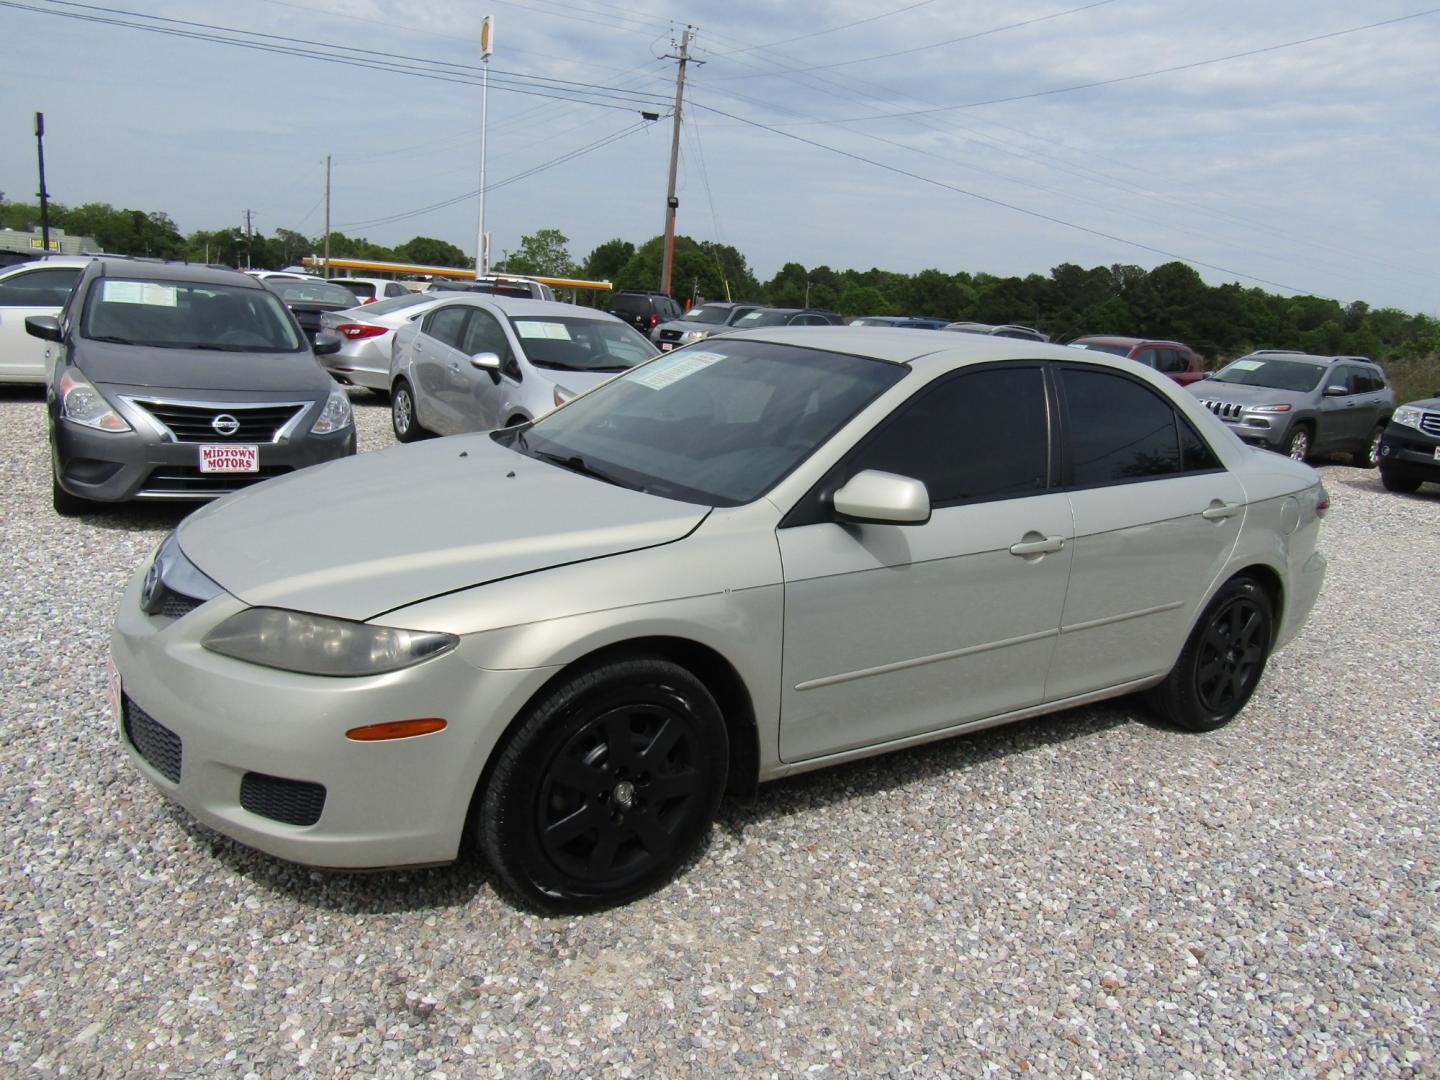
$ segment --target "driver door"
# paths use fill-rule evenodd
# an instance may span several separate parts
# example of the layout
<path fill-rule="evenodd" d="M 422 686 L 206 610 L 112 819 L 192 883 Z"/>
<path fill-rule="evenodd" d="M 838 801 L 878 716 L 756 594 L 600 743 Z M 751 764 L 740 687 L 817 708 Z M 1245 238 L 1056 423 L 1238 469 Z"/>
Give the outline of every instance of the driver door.
<path fill-rule="evenodd" d="M 510 341 L 496 316 L 484 308 L 476 307 L 472 312 L 461 351 L 464 355 L 456 401 L 458 420 L 465 431 L 490 430 L 504 425 L 519 385 L 520 373 Z M 500 370 L 494 371 L 476 368 L 469 360 L 478 353 L 494 353 L 500 358 Z"/>

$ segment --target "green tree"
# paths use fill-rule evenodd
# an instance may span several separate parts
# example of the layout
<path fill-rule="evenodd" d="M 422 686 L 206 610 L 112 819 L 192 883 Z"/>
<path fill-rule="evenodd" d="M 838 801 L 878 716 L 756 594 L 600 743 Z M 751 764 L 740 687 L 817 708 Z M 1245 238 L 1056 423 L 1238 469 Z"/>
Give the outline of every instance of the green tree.
<path fill-rule="evenodd" d="M 631 242 L 616 238 L 605 242 L 596 247 L 587 257 L 582 268 L 582 272 L 586 278 L 593 280 L 612 280 L 635 253 L 635 245 Z"/>
<path fill-rule="evenodd" d="M 504 260 L 505 272 L 550 277 L 573 277 L 578 272 L 568 252 L 568 239 L 559 229 L 545 228 L 533 234 L 522 236 L 519 249 Z"/>
<path fill-rule="evenodd" d="M 465 255 L 461 249 L 446 241 L 428 237 L 417 236 L 396 247 L 394 251 L 399 261 L 426 265 L 459 268 L 473 268 L 474 260 Z"/>

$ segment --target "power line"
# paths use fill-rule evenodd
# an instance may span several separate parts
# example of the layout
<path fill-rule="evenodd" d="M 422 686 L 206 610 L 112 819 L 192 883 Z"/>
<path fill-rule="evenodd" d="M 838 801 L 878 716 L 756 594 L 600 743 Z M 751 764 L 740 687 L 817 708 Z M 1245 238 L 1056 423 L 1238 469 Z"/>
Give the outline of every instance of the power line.
<path fill-rule="evenodd" d="M 1048 214 L 989 196 L 931 177 L 879 161 L 769 125 L 730 113 L 692 100 L 692 104 L 696 107 L 828 152 L 1021 214 L 1165 257 L 1299 294 L 1316 295 L 1323 299 L 1331 299 L 1307 290 L 1197 259 L 1076 223 Z"/>

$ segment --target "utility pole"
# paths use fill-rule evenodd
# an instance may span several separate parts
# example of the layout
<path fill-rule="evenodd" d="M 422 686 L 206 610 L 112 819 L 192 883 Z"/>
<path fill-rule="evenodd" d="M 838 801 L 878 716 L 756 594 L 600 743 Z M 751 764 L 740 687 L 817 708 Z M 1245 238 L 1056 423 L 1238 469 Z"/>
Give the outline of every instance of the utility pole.
<path fill-rule="evenodd" d="M 43 251 L 48 254 L 49 245 L 48 193 L 46 188 L 43 149 L 44 121 L 43 113 L 35 112 L 35 133 L 37 140 L 37 149 L 39 180 L 39 190 L 38 194 L 41 219 Z"/>
<path fill-rule="evenodd" d="M 692 26 L 687 25 L 683 31 L 678 56 L 673 54 L 668 57 L 678 61 L 677 81 L 672 130 L 672 143 L 669 169 L 660 289 L 662 293 L 669 294 L 671 290 L 676 211 L 679 205 L 675 192 L 676 187 L 684 82 L 686 66 L 689 61 L 688 48 Z"/>
<path fill-rule="evenodd" d="M 251 218 L 252 212 L 249 208 L 245 210 L 246 232 L 246 269 L 252 269 L 252 227 Z"/>
<path fill-rule="evenodd" d="M 323 259 L 324 276 L 328 278 L 330 274 L 330 247 L 331 225 L 331 156 L 327 155 L 326 159 L 325 182 L 325 213 Z"/>

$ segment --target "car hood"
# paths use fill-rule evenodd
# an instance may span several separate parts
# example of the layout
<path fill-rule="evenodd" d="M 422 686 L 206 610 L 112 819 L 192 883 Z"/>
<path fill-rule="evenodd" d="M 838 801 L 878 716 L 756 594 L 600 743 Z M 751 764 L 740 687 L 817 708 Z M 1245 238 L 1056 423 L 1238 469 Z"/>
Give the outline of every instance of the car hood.
<path fill-rule="evenodd" d="M 363 455 L 305 469 L 233 494 L 189 516 L 176 535 L 185 556 L 221 587 L 250 605 L 283 607 L 362 621 L 434 596 L 561 565 L 628 552 L 682 539 L 702 522 L 710 509 L 621 488 L 510 451 L 483 433 L 451 437 Z"/>
<path fill-rule="evenodd" d="M 1254 404 L 1283 404 L 1301 405 L 1309 400 L 1310 392 L 1295 391 L 1242 384 L 1217 382 L 1212 379 L 1187 384 L 1186 389 L 1199 398 L 1243 405 Z"/>
<path fill-rule="evenodd" d="M 303 393 L 327 392 L 329 379 L 308 351 L 288 353 L 247 353 L 223 351 L 155 348 L 85 340 L 76 355 L 78 367 L 91 382 L 136 388 Z"/>

